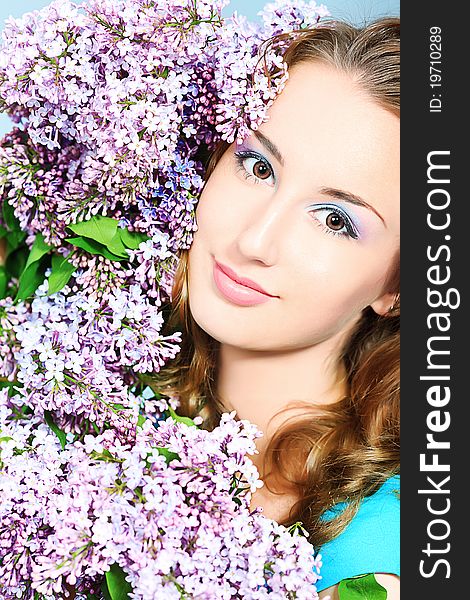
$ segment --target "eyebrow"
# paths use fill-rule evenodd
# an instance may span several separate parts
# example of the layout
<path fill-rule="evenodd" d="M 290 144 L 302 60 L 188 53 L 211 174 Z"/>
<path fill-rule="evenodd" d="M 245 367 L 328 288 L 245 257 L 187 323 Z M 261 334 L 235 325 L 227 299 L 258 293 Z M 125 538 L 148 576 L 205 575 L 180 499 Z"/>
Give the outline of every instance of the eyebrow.
<path fill-rule="evenodd" d="M 350 192 L 334 188 L 324 187 L 319 190 L 321 194 L 326 195 L 335 199 L 350 203 L 354 205 L 360 206 L 370 210 L 379 217 L 386 228 L 387 226 L 385 220 L 375 208 L 364 200 L 361 197 Z M 267 137 L 258 130 L 253 130 L 253 133 L 260 142 L 278 161 L 284 167 L 284 159 L 278 147 Z"/>
<path fill-rule="evenodd" d="M 254 134 L 261 143 L 278 161 L 284 167 L 284 160 L 280 151 L 274 143 L 268 138 L 258 130 L 253 130 Z"/>
<path fill-rule="evenodd" d="M 385 227 L 387 227 L 386 223 L 384 219 L 378 211 L 371 205 L 365 201 L 360 197 L 347 191 L 341 190 L 334 188 L 325 187 L 320 189 L 320 193 L 342 201 L 350 203 L 354 205 L 361 206 L 365 208 L 370 210 L 379 217 Z"/>

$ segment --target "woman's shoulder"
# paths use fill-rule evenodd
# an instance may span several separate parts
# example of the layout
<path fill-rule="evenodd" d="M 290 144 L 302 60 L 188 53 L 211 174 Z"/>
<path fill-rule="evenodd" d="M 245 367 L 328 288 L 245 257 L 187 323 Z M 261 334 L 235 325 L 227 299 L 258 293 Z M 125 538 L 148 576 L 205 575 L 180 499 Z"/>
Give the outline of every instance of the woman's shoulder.
<path fill-rule="evenodd" d="M 321 569 L 322 578 L 317 584 L 317 588 L 321 590 L 336 584 L 343 579 L 367 573 L 383 573 L 400 574 L 400 505 L 399 500 L 400 478 L 398 475 L 390 478 L 373 494 L 364 499 L 354 517 L 345 529 L 338 537 L 324 545 L 320 550 L 323 565 Z M 331 518 L 345 506 L 339 505 L 326 514 L 325 518 Z"/>

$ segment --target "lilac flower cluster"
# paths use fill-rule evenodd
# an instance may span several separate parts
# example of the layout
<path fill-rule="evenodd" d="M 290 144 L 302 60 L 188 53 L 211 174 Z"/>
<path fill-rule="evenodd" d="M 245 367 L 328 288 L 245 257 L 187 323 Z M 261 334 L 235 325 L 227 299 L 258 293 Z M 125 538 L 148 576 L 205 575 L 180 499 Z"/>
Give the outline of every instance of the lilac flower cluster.
<path fill-rule="evenodd" d="M 15 215 L 18 219 L 22 229 L 33 236 L 40 232 L 49 244 L 59 245 L 65 236 L 65 222 L 62 216 L 63 207 L 74 198 L 78 199 L 85 189 L 75 177 L 81 161 L 81 151 L 76 144 L 65 143 L 60 149 L 50 149 L 46 146 L 34 144 L 29 136 L 28 131 L 15 128 L 0 141 L 0 192 L 4 201 L 13 206 Z"/>
<path fill-rule="evenodd" d="M 256 429 L 247 422 L 234 420 L 234 413 L 223 415 L 220 425 L 210 433 L 169 418 L 156 429 L 148 419 L 137 431 L 132 443 L 119 441 L 111 430 L 76 441 L 70 433 L 67 446 L 62 450 L 58 439 L 37 416 L 11 419 L 16 402 L 4 392 L 0 394 L 1 462 L 0 491 L 3 499 L 0 509 L 0 577 L 4 599 L 32 597 L 33 590 L 47 598 L 67 597 L 67 586 L 74 586 L 77 592 L 97 591 L 97 581 L 115 564 L 119 565 L 132 589 L 132 599 L 181 598 L 182 592 L 189 598 L 314 598 L 320 562 L 303 536 L 290 534 L 285 528 L 249 509 L 249 494 L 261 485 L 255 467 L 246 455 L 255 452 Z"/>
<path fill-rule="evenodd" d="M 224 414 L 219 427 L 208 433 L 176 413 L 178 398 L 161 395 L 149 386 L 153 376 L 178 353 L 182 335 L 165 325 L 179 252 L 190 245 L 195 229 L 195 209 L 204 179 L 206 158 L 219 142 L 240 140 L 266 120 L 266 112 L 288 78 L 280 46 L 269 48 L 262 63 L 263 41 L 277 33 L 316 24 L 327 9 L 314 3 L 275 0 L 261 12 L 262 24 L 254 24 L 237 14 L 224 20 L 220 13 L 227 0 L 88 0 L 80 5 L 58 0 L 41 10 L 7 22 L 0 51 L 0 106 L 18 125 L 0 141 L 0 516 L 0 597 L 31 600 L 115 598 L 115 589 L 126 589 L 130 599 L 187 598 L 316 598 L 315 586 L 321 561 L 305 538 L 249 509 L 251 493 L 262 484 L 248 455 L 255 453 L 256 428 Z"/>
<path fill-rule="evenodd" d="M 35 404 L 35 411 L 56 411 L 69 416 L 75 430 L 80 431 L 84 418 L 100 426 L 106 424 L 118 427 L 124 415 L 131 416 L 138 406 L 133 405 L 128 393 L 128 385 L 134 379 L 124 374 L 129 366 L 133 373 L 157 372 L 167 360 L 174 357 L 179 349 L 180 334 L 161 336 L 163 317 L 158 308 L 149 302 L 138 285 L 133 285 L 127 290 L 115 290 L 103 301 L 99 302 L 83 292 L 72 295 L 67 285 L 61 292 L 47 296 L 48 279 L 38 289 L 31 305 L 29 318 L 20 324 L 12 326 L 21 348 L 15 354 L 18 370 L 16 378 L 23 386 L 20 391 L 27 405 Z"/>
<path fill-rule="evenodd" d="M 272 2 L 267 3 L 259 14 L 263 22 L 264 30 L 269 36 L 275 35 L 293 29 L 300 29 L 317 22 L 322 18 L 331 15 L 325 5 L 317 5 L 316 2 L 307 2 L 304 0 L 275 0 Z"/>
<path fill-rule="evenodd" d="M 57 245 L 64 239 L 64 226 L 98 213 L 124 217 L 129 225 L 150 235 L 167 226 L 174 249 L 189 246 L 194 228 L 194 203 L 202 187 L 203 163 L 194 157 L 202 147 L 211 150 L 219 140 L 233 141 L 236 136 L 241 139 L 265 119 L 267 109 L 288 78 L 280 53 L 266 53 L 266 68 L 274 74 L 269 78 L 257 55 L 262 42 L 278 29 L 273 24 L 282 8 L 275 11 L 268 5 L 264 28 L 236 15 L 223 23 L 221 12 L 226 0 L 178 0 L 150 2 L 143 0 L 92 0 L 79 6 L 60 0 L 38 12 L 26 14 L 23 19 L 6 21 L 0 58 L 0 95 L 4 107 L 14 119 L 25 125 L 25 131 L 7 144 L 0 155 L 0 170 L 15 169 L 14 177 L 8 176 L 7 196 L 18 217 L 31 232 L 41 232 L 47 241 Z M 327 11 L 313 2 L 294 11 L 291 6 L 281 22 L 287 30 L 302 23 L 314 23 Z M 46 215 L 57 212 L 57 219 L 51 224 Z"/>

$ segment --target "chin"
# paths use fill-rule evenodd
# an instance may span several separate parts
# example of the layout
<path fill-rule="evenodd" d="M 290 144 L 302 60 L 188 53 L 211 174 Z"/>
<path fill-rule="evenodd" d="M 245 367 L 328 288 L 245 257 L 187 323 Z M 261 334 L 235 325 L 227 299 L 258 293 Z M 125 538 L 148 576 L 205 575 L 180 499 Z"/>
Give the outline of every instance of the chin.
<path fill-rule="evenodd" d="M 191 295 L 190 298 L 190 312 L 193 319 L 199 327 L 211 337 L 222 344 L 237 345 L 241 342 L 243 342 L 245 327 L 236 326 L 233 318 L 228 318 L 219 307 L 215 306 L 211 303 L 207 302 L 202 304 L 195 302 L 191 302 Z"/>
<path fill-rule="evenodd" d="M 260 342 L 259 331 L 256 336 L 250 327 L 249 328 L 238 320 L 226 317 L 219 308 L 208 303 L 203 306 L 198 306 L 195 302 L 193 307 L 190 302 L 190 312 L 193 319 L 200 328 L 212 338 L 221 344 L 233 346 L 248 349 L 258 349 Z M 249 330 L 250 335 L 246 335 Z"/>
<path fill-rule="evenodd" d="M 266 334 L 272 329 L 264 325 L 257 316 L 255 325 L 251 319 L 243 319 L 243 315 L 233 316 L 228 316 L 214 306 L 210 307 L 207 303 L 201 310 L 191 310 L 192 317 L 199 327 L 215 340 L 221 344 L 252 352 L 275 352 L 292 350 L 298 346 L 290 335 L 289 339 L 274 339 Z"/>

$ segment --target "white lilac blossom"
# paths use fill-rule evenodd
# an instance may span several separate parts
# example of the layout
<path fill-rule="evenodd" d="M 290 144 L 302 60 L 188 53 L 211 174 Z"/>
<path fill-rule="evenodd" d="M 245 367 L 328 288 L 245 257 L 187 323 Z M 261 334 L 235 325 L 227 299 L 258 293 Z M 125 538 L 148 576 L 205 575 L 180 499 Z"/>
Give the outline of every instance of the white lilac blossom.
<path fill-rule="evenodd" d="M 289 77 L 282 59 L 283 43 L 263 44 L 272 35 L 314 26 L 328 11 L 314 2 L 278 0 L 265 6 L 258 25 L 235 13 L 225 20 L 220 14 L 227 0 L 88 0 L 80 4 L 58 0 L 43 9 L 6 22 L 0 48 L 0 107 L 17 124 L 0 142 L 0 538 L 0 597 L 6 599 L 51 600 L 73 596 L 78 600 L 114 599 L 111 576 L 127 589 L 130 600 L 257 598 L 315 598 L 321 560 L 297 526 L 291 531 L 249 508 L 252 493 L 263 484 L 249 455 L 256 453 L 257 428 L 226 413 L 212 432 L 198 428 L 199 421 L 177 416 L 178 398 L 169 390 L 160 391 L 154 377 L 179 352 L 182 336 L 167 323 L 179 253 L 190 246 L 196 227 L 195 213 L 209 155 L 220 142 L 240 141 L 267 120 L 267 111 Z"/>

